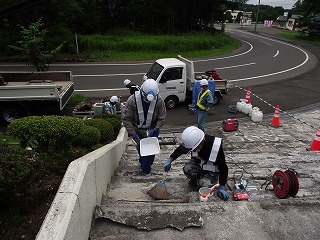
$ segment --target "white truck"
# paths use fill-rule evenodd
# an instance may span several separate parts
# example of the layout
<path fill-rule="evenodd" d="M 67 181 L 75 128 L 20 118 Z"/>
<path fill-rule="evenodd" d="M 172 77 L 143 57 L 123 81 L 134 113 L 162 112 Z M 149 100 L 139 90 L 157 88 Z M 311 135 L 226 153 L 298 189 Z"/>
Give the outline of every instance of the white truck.
<path fill-rule="evenodd" d="M 50 71 L 46 72 L 0 72 L 0 121 L 5 124 L 9 124 L 15 119 L 25 116 L 36 114 L 49 114 L 53 113 L 55 114 L 62 110 L 74 92 L 74 85 L 72 73 L 69 71 Z"/>
<path fill-rule="evenodd" d="M 192 98 L 192 92 L 193 86 L 195 79 L 195 75 L 194 66 L 193 62 L 179 55 L 178 58 L 165 58 L 156 60 L 144 76 L 144 80 L 151 78 L 156 80 L 158 82 L 160 95 L 164 98 L 167 108 L 170 109 L 175 108 L 179 102 L 185 102 L 188 97 Z M 214 104 L 218 104 L 221 98 L 222 100 L 222 95 L 228 92 L 229 85 L 227 80 L 215 80 L 215 85 Z M 203 75 L 205 73 L 199 73 L 199 75 Z"/>

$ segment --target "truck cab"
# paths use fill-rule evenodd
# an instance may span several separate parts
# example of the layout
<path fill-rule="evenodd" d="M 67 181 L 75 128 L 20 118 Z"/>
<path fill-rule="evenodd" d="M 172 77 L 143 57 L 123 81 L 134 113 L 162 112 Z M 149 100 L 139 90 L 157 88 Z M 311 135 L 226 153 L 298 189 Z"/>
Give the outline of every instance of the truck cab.
<path fill-rule="evenodd" d="M 187 80 L 188 76 L 193 73 L 187 72 L 187 64 L 179 59 L 173 58 L 162 58 L 164 59 L 159 59 L 152 65 L 148 71 L 144 76 L 144 80 L 151 78 L 156 80 L 158 82 L 160 95 L 162 96 L 165 101 L 166 107 L 169 109 L 176 107 L 179 102 L 184 102 L 186 99 L 187 91 L 190 91 L 190 85 Z M 191 80 L 190 75 L 189 78 Z"/>

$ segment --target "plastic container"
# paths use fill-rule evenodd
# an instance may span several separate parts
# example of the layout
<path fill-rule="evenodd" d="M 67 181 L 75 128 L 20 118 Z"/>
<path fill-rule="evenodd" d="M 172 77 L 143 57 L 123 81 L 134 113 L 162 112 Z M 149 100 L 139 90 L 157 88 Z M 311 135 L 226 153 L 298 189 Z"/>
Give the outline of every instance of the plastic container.
<path fill-rule="evenodd" d="M 103 113 L 103 109 L 106 103 L 95 103 L 93 106 L 94 111 L 94 115 L 102 115 Z"/>
<path fill-rule="evenodd" d="M 206 203 L 208 201 L 208 197 L 207 194 L 204 194 L 200 195 L 200 202 L 202 203 Z"/>
<path fill-rule="evenodd" d="M 251 120 L 254 122 L 261 122 L 263 118 L 263 113 L 260 111 L 253 111 L 252 113 Z"/>
<path fill-rule="evenodd" d="M 243 112 L 243 109 L 246 104 L 246 102 L 240 102 L 238 111 L 241 112 Z"/>
<path fill-rule="evenodd" d="M 258 111 L 261 110 L 257 107 L 251 107 L 253 108 L 249 110 L 249 115 L 251 118 L 252 115 L 253 110 L 254 111 Z"/>
<path fill-rule="evenodd" d="M 245 114 L 249 114 L 250 109 L 252 109 L 252 104 L 248 103 L 249 104 L 244 105 L 242 109 Z"/>

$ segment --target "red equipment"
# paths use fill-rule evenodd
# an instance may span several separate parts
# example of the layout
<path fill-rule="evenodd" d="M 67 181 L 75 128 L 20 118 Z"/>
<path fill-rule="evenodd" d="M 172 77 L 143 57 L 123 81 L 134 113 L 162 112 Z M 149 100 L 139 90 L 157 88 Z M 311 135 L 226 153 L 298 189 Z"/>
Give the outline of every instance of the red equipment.
<path fill-rule="evenodd" d="M 237 201 L 246 200 L 247 200 L 251 197 L 250 196 L 246 190 L 244 189 L 235 189 L 232 194 L 233 195 L 233 199 Z"/>
<path fill-rule="evenodd" d="M 292 169 L 288 169 L 285 171 L 277 170 L 273 175 L 272 180 L 273 188 L 276 195 L 280 198 L 288 198 L 286 197 L 291 196 L 293 197 L 298 193 L 299 187 L 298 174 Z"/>
<path fill-rule="evenodd" d="M 237 131 L 238 129 L 239 124 L 237 119 L 233 118 L 229 118 L 231 119 L 227 119 L 223 120 L 222 125 L 223 130 L 227 132 L 233 131 Z"/>

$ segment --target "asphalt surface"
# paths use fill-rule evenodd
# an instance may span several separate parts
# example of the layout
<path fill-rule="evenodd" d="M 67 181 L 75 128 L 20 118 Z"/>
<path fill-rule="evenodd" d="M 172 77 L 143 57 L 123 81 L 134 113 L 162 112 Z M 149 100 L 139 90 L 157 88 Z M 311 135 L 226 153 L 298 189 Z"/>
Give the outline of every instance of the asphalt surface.
<path fill-rule="evenodd" d="M 283 111 L 287 111 L 320 102 L 320 69 L 319 65 L 320 53 L 320 46 L 306 41 L 286 39 L 279 38 L 277 35 L 283 29 L 259 28 L 258 34 L 277 38 L 299 46 L 304 49 L 312 53 L 317 58 L 313 60 L 314 62 L 314 68 L 297 76 L 290 78 L 274 82 L 270 82 L 256 85 L 252 83 L 248 83 L 248 85 L 239 84 L 235 83 L 229 90 L 228 95 L 225 95 L 218 105 L 214 106 L 214 110 L 213 115 L 208 115 L 207 122 L 218 121 L 231 117 L 239 117 L 239 114 L 230 114 L 228 110 L 230 105 L 235 105 L 240 99 L 245 98 L 247 89 L 249 86 L 252 92 L 251 99 L 252 105 L 260 108 L 264 114 L 273 113 L 275 105 L 280 105 L 280 107 Z M 165 128 L 170 128 L 176 125 L 186 126 L 189 125 L 196 124 L 196 116 L 192 116 L 188 114 L 188 103 L 180 104 L 176 109 L 166 111 L 168 112 L 165 125 Z M 241 28 L 239 29 L 246 31 L 254 31 L 253 26 Z"/>

